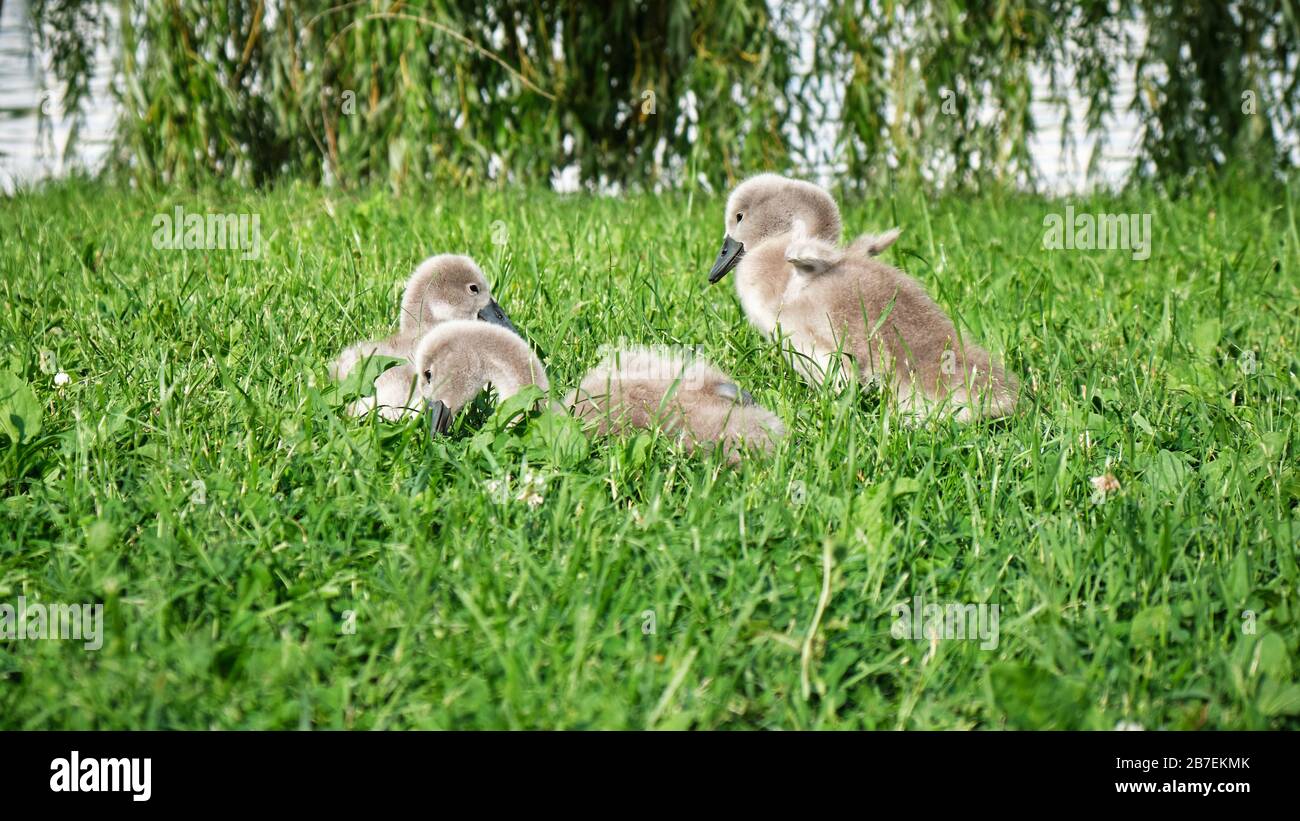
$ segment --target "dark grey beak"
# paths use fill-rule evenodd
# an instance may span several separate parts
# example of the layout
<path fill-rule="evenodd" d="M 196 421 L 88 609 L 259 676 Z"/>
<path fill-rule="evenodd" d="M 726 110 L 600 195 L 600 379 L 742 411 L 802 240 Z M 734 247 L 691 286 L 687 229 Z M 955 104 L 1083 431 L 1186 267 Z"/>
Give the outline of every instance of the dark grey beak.
<path fill-rule="evenodd" d="M 738 264 L 744 253 L 744 245 L 732 239 L 729 235 L 724 238 L 723 246 L 709 274 L 709 283 L 713 284 L 720 280 Z"/>
<path fill-rule="evenodd" d="M 477 314 L 478 319 L 502 327 L 523 338 L 523 336 L 513 324 L 502 308 L 495 300 L 491 300 L 487 306 Z M 540 359 L 545 360 L 546 356 L 544 351 L 534 345 Z"/>
<path fill-rule="evenodd" d="M 452 419 L 452 415 L 445 403 L 439 400 L 430 400 L 425 403 L 430 415 L 430 434 L 433 439 L 449 430 Z"/>
<path fill-rule="evenodd" d="M 719 396 L 725 398 L 737 404 L 744 406 L 751 406 L 755 404 L 755 400 L 751 393 L 735 384 L 727 382 L 724 382 L 717 385 L 714 392 Z"/>
<path fill-rule="evenodd" d="M 479 320 L 485 321 L 505 328 L 513 333 L 518 334 L 518 331 L 501 307 L 495 300 L 491 300 L 488 305 L 477 314 Z"/>

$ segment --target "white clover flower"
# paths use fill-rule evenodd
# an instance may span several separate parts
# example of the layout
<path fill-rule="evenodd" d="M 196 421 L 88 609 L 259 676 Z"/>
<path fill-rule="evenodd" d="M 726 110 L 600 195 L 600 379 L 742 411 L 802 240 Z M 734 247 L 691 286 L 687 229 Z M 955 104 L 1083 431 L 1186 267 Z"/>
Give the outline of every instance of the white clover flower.
<path fill-rule="evenodd" d="M 65 372 L 59 371 L 54 377 L 54 384 L 57 386 L 65 386 L 71 382 L 71 377 Z"/>
<path fill-rule="evenodd" d="M 544 503 L 544 496 L 542 492 L 545 488 L 546 479 L 530 471 L 526 471 L 520 481 L 520 488 L 515 501 L 523 501 L 534 509 Z"/>
<path fill-rule="evenodd" d="M 502 504 L 506 502 L 509 494 L 510 476 L 508 473 L 504 478 L 488 480 L 484 482 L 484 487 L 491 500 L 498 504 Z"/>
<path fill-rule="evenodd" d="M 504 504 L 511 500 L 525 503 L 534 509 L 544 502 L 544 491 L 547 479 L 531 471 L 525 471 L 515 483 L 511 473 L 502 478 L 484 481 L 484 487 L 494 501 L 500 504 Z"/>
<path fill-rule="evenodd" d="M 546 479 L 530 470 L 526 470 L 520 478 L 521 484 L 526 487 L 544 487 Z"/>
<path fill-rule="evenodd" d="M 1116 477 L 1109 473 L 1090 478 L 1090 483 L 1096 492 L 1103 495 L 1116 492 L 1120 489 L 1120 485 Z"/>

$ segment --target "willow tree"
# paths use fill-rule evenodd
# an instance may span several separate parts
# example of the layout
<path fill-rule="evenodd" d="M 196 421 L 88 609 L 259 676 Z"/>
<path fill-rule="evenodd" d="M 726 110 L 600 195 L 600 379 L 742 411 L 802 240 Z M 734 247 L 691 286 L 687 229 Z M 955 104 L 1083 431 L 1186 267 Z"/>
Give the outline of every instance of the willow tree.
<path fill-rule="evenodd" d="M 1141 133 L 1134 168 L 1136 176 L 1175 179 L 1232 165 L 1272 173 L 1294 166 L 1300 95 L 1295 74 L 1300 22 L 1296 0 L 1007 0 L 995 3 L 942 0 L 830 0 L 822 20 L 816 74 L 832 77 L 831 87 L 844 95 L 836 139 L 849 180 L 870 182 L 887 174 L 961 185 L 989 182 L 1032 184 L 1033 168 L 1026 146 L 1036 127 L 1030 106 L 1032 72 L 1040 70 L 1065 119 L 1064 140 L 1075 123 L 1094 136 L 1104 136 L 1116 113 L 1135 111 Z M 1117 81 L 1126 66 L 1135 72 L 1135 92 L 1125 95 Z"/>
<path fill-rule="evenodd" d="M 588 185 L 724 185 L 755 169 L 807 171 L 828 158 L 841 181 L 871 186 L 889 177 L 946 185 L 1032 185 L 1032 78 L 1041 71 L 1067 117 L 1100 135 L 1117 112 L 1136 111 L 1141 129 L 1137 174 L 1174 179 L 1239 163 L 1272 174 L 1294 165 L 1300 97 L 1295 73 L 1298 0 L 837 0 L 796 4 L 747 0 L 463 0 L 326 2 L 297 0 L 33 0 L 37 28 L 74 112 L 85 95 L 94 42 L 107 37 L 117 44 L 114 85 L 121 103 L 113 165 L 145 183 L 192 181 L 216 175 L 256 183 L 286 175 L 340 184 L 515 181 L 541 185 L 560 169 L 571 169 Z M 1137 94 L 1122 93 L 1115 80 L 1128 64 L 1136 68 Z"/>
<path fill-rule="evenodd" d="M 699 178 L 718 181 L 749 167 L 780 165 L 789 158 L 783 108 L 792 69 L 788 46 L 770 34 L 778 22 L 764 6 L 735 0 L 656 0 L 614 3 L 442 0 L 421 4 L 397 2 L 327 3 L 308 0 L 161 0 L 123 0 L 118 6 L 118 90 L 123 112 L 116 136 L 119 165 L 141 180 L 181 181 L 217 174 L 260 183 L 284 173 L 351 184 L 382 179 L 397 185 L 413 180 L 547 179 L 554 170 L 575 164 L 583 181 L 679 183 Z M 35 8 L 48 24 L 98 5 L 97 0 L 46 0 Z M 45 26 L 62 49 L 78 40 Z M 66 61 L 75 76 L 88 68 Z"/>

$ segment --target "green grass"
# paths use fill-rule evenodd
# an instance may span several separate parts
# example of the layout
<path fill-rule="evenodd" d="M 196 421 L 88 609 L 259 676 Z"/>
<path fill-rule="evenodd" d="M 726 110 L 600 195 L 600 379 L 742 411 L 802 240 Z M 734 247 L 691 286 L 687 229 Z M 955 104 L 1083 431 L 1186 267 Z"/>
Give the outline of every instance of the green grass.
<path fill-rule="evenodd" d="M 889 253 L 1024 380 L 1023 413 L 1006 424 L 909 428 L 873 398 L 809 390 L 743 317 L 730 282 L 707 290 L 704 276 L 721 236 L 721 200 L 701 197 L 603 199 L 534 193 L 351 195 L 300 188 L 149 195 L 74 182 L 0 203 L 0 368 L 30 386 L 36 408 L 0 398 L 28 432 L 0 438 L 0 601 L 104 602 L 106 642 L 94 653 L 73 642 L 0 640 L 0 728 L 66 728 L 999 728 L 1004 727 L 1299 728 L 1297 560 L 1300 190 L 1269 192 L 1242 185 L 1172 199 L 1149 193 L 1074 201 L 1077 211 L 1154 214 L 1153 255 L 1043 250 L 1043 218 L 1065 204 L 1024 197 L 926 199 L 908 192 L 847 206 L 850 232 L 905 226 L 904 238 Z M 516 324 L 545 351 L 556 396 L 573 386 L 608 341 L 696 345 L 785 420 L 791 435 L 773 457 L 729 469 L 712 456 L 685 456 L 661 438 L 578 441 L 564 418 L 539 415 L 508 429 L 485 400 L 442 441 L 430 442 L 425 427 L 352 420 L 341 413 L 324 369 L 340 347 L 393 326 L 400 283 L 418 259 L 445 250 L 477 258 Z M 227 251 L 155 251 L 150 219 L 174 209 L 259 213 L 266 249 L 256 262 Z M 998 603 L 1000 643 L 901 641 L 891 637 L 892 607 L 918 594 L 935 603 Z M 494 501 L 484 484 L 529 469 L 547 480 L 540 507 Z M 1098 505 L 1089 480 L 1110 471 L 1122 487 Z M 56 388 L 50 365 L 73 379 Z M 510 242 L 491 242 L 499 219 Z"/>

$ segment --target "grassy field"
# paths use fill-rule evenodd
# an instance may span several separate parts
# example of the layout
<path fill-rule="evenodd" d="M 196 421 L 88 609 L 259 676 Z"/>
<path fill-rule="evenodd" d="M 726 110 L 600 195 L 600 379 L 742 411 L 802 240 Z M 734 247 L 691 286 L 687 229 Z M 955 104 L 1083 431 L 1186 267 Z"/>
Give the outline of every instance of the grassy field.
<path fill-rule="evenodd" d="M 721 199 L 684 196 L 604 199 L 511 191 L 478 195 L 216 190 L 160 196 L 75 182 L 0 202 L 0 574 L 0 601 L 103 602 L 104 647 L 88 652 L 76 641 L 0 640 L 0 728 L 1099 728 L 1300 728 L 1298 641 L 1300 232 L 1300 190 L 1264 191 L 1245 184 L 1173 198 L 1146 193 L 1071 201 L 1076 211 L 1153 214 L 1151 259 L 1124 252 L 1044 250 L 1044 218 L 1067 203 L 1016 196 L 930 200 L 910 192 L 847 203 L 847 230 L 906 229 L 886 258 L 910 272 L 1024 381 L 1023 413 L 1006 424 L 909 428 L 872 396 L 809 390 L 742 316 L 730 279 L 709 290 L 704 279 L 721 237 Z M 344 415 L 325 368 L 340 347 L 394 326 L 399 286 L 417 260 L 441 250 L 474 255 L 517 325 L 545 352 L 555 395 L 562 395 L 612 341 L 696 345 L 784 419 L 791 434 L 773 457 L 729 469 L 714 456 L 686 456 L 656 436 L 586 442 L 568 416 L 538 415 L 511 429 L 486 399 L 436 443 L 423 425 L 356 421 Z M 264 249 L 255 261 L 234 252 L 155 250 L 152 218 L 185 210 L 258 214 Z M 891 633 L 896 603 L 997 604 L 998 642 L 896 639 Z M 512 498 L 526 472 L 544 499 L 535 507 Z M 1090 480 L 1109 473 L 1119 488 L 1103 495 Z"/>

